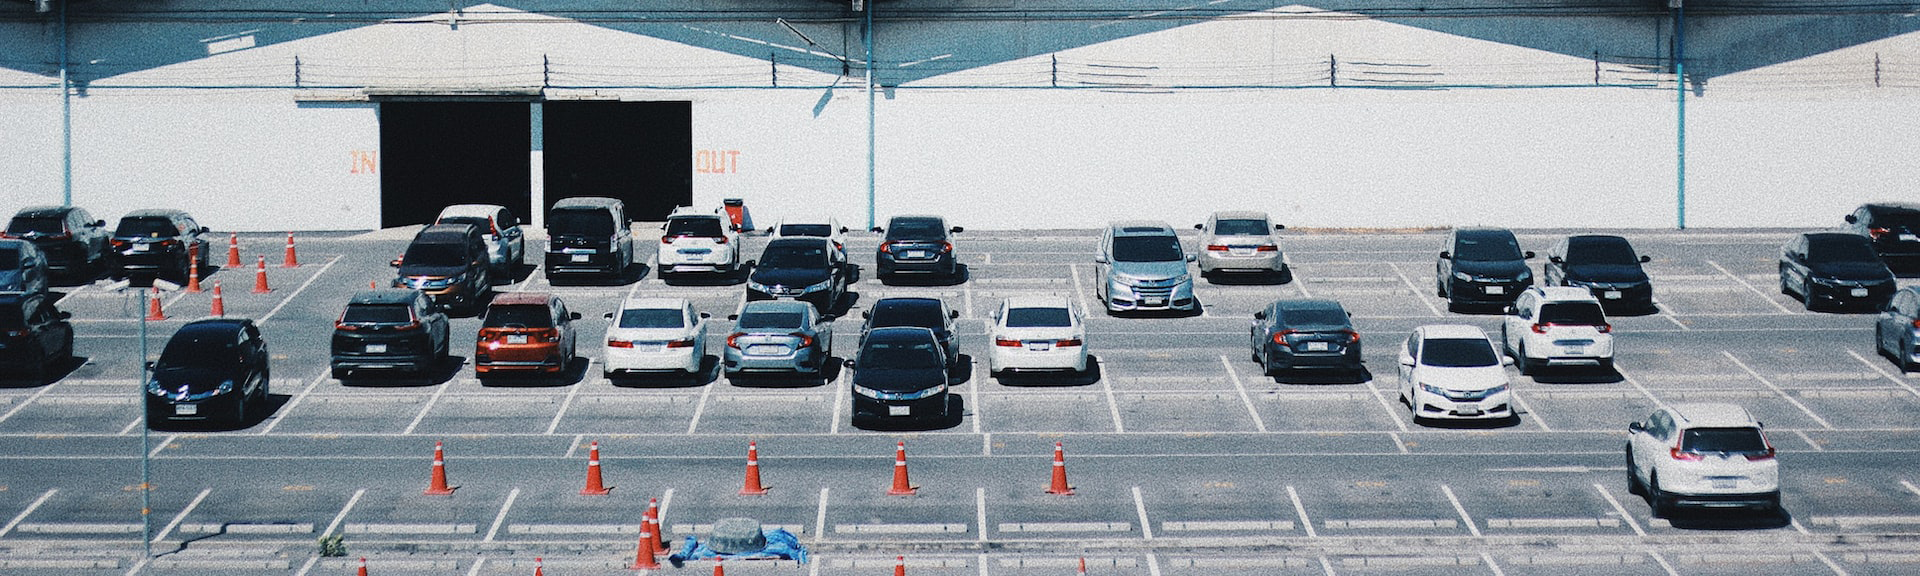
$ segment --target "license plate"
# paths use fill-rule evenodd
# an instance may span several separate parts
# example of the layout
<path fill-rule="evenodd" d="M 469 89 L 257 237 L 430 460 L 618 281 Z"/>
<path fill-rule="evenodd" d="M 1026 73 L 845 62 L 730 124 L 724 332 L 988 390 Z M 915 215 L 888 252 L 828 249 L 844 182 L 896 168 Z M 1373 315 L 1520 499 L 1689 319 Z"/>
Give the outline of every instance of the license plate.
<path fill-rule="evenodd" d="M 1712 480 L 1712 486 L 1716 489 L 1733 489 L 1737 487 L 1737 479 L 1725 479 L 1717 478 Z"/>
<path fill-rule="evenodd" d="M 1853 288 L 1850 293 L 1854 297 L 1865 297 L 1869 295 L 1869 290 L 1864 288 Z"/>
<path fill-rule="evenodd" d="M 1166 300 L 1163 298 L 1148 298 L 1143 300 L 1143 305 L 1150 306 L 1162 306 L 1166 305 Z"/>
<path fill-rule="evenodd" d="M 137 243 L 132 246 L 132 250 L 136 252 L 145 252 L 150 249 L 150 245 L 141 243 Z"/>
<path fill-rule="evenodd" d="M 509 344 L 526 344 L 528 341 L 528 335 L 508 335 L 505 340 Z"/>
<path fill-rule="evenodd" d="M 787 352 L 787 348 L 779 345 L 762 344 L 749 346 L 745 352 L 750 355 L 760 355 L 764 356 L 773 355 L 783 355 Z"/>
<path fill-rule="evenodd" d="M 1618 299 L 1622 298 L 1622 292 L 1615 290 L 1603 291 L 1603 298 L 1608 299 Z"/>
<path fill-rule="evenodd" d="M 928 253 L 926 251 L 916 250 L 904 252 L 907 258 L 915 258 L 913 259 L 923 258 L 927 257 Z"/>
<path fill-rule="evenodd" d="M 380 343 L 376 343 L 374 344 L 367 344 L 365 347 L 365 352 L 370 353 L 386 353 L 388 350 L 388 344 Z"/>
<path fill-rule="evenodd" d="M 1031 351 L 1050 351 L 1052 347 L 1052 342 L 1030 342 L 1026 344 L 1026 348 Z"/>
<path fill-rule="evenodd" d="M 1899 238 L 1903 241 L 1911 242 L 1916 241 L 1920 241 L 1920 235 L 1910 234 L 1902 234 Z"/>
<path fill-rule="evenodd" d="M 571 262 L 589 262 L 590 254 L 573 254 L 569 257 Z"/>
<path fill-rule="evenodd" d="M 1462 407 L 1455 410 L 1456 414 L 1463 416 L 1480 416 L 1483 412 L 1477 407 Z"/>
<path fill-rule="evenodd" d="M 1571 355 L 1581 355 L 1585 354 L 1585 349 L 1581 347 L 1569 347 L 1565 349 L 1566 354 Z"/>
<path fill-rule="evenodd" d="M 910 415 L 911 406 L 903 405 L 893 405 L 888 407 L 888 412 L 889 416 L 906 416 Z"/>
<path fill-rule="evenodd" d="M 197 415 L 197 410 L 198 406 L 195 404 L 179 404 L 175 406 L 175 415 L 188 416 Z"/>
<path fill-rule="evenodd" d="M 1233 248 L 1229 250 L 1231 254 L 1237 256 L 1249 256 L 1253 254 L 1253 250 L 1249 248 Z"/>
<path fill-rule="evenodd" d="M 1326 342 L 1306 342 L 1304 345 L 1304 350 L 1309 351 L 1326 351 L 1330 350 L 1330 345 Z"/>
<path fill-rule="evenodd" d="M 1501 286 L 1489 286 L 1484 289 L 1486 294 L 1494 295 L 1505 294 L 1505 287 Z"/>

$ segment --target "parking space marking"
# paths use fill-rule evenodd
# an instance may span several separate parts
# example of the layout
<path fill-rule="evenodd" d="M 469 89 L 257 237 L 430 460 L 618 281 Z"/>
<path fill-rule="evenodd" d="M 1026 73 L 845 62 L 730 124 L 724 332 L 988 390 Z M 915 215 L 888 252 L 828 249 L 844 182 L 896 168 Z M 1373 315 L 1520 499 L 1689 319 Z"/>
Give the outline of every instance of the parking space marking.
<path fill-rule="evenodd" d="M 1144 539 L 1151 541 L 1154 537 L 1141 490 L 1139 486 L 1132 486 L 1131 492 L 1140 524 Z"/>
<path fill-rule="evenodd" d="M 572 385 L 565 396 L 558 410 L 546 429 L 546 434 L 554 434 L 562 420 L 570 408 L 580 390 L 588 386 L 583 381 Z M 593 361 L 589 359 L 589 364 L 586 371 L 591 372 L 591 365 Z"/>
<path fill-rule="evenodd" d="M 446 382 L 439 385 L 438 388 L 429 398 L 407 427 L 401 433 L 401 435 L 412 435 L 417 428 L 440 398 L 453 386 L 453 382 Z"/>
<path fill-rule="evenodd" d="M 1412 281 L 1399 267 L 1396 263 L 1391 262 L 1387 262 L 1388 265 L 1400 279 L 1412 292 L 1413 296 L 1429 309 L 1434 317 L 1440 317 L 1444 316 L 1438 307 L 1426 298 L 1422 292 Z"/>
<path fill-rule="evenodd" d="M 268 312 L 256 320 L 256 324 L 265 324 L 282 309 L 288 304 L 295 300 L 320 277 L 342 258 L 342 255 L 334 255 L 327 263 L 303 282 L 300 286 L 290 293 Z"/>
<path fill-rule="evenodd" d="M 690 435 L 694 434 L 700 421 L 712 392 L 717 385 L 710 382 L 708 385 L 704 386 L 687 428 L 686 434 Z"/>
<path fill-rule="evenodd" d="M 1718 263 L 1712 260 L 1705 260 L 1706 263 L 1722 273 L 1725 277 L 1730 278 L 1782 312 L 1789 314 L 1797 314 L 1792 310 L 1787 308 L 1771 296 L 1755 287 L 1745 279 L 1729 271 Z"/>
<path fill-rule="evenodd" d="M 1621 369 L 1617 362 L 1614 367 L 1616 373 L 1620 374 L 1622 378 L 1652 402 L 1659 408 L 1665 408 L 1668 406 L 1661 399 L 1656 396 L 1636 379 L 1625 371 Z"/>
<path fill-rule="evenodd" d="M 1451 489 L 1447 484 L 1440 484 L 1441 490 L 1456 511 L 1471 534 L 1475 537 L 1481 537 L 1482 534 L 1479 528 Z"/>
<path fill-rule="evenodd" d="M 1115 433 L 1123 433 L 1124 429 L 1120 412 L 1112 385 L 1113 375 L 1109 373 L 1100 378 L 1110 412 Z"/>
<path fill-rule="evenodd" d="M 493 521 L 486 535 L 482 541 L 485 542 L 490 542 L 494 541 L 508 514 L 520 494 L 520 487 L 514 487 L 509 493 Z"/>
<path fill-rule="evenodd" d="M 1405 432 L 1410 431 L 1408 424 L 1399 417 L 1398 411 L 1394 405 L 1387 400 L 1375 384 L 1374 380 L 1370 379 L 1366 384 L 1369 390 L 1386 412 L 1390 418 L 1401 432 Z M 1404 453 L 1406 449 L 1402 444 L 1401 448 Z M 1400 442 L 1396 435 L 1396 443 Z"/>
<path fill-rule="evenodd" d="M 1258 432 L 1268 432 L 1267 427 L 1251 399 L 1247 390 L 1226 354 L 1220 354 L 1220 359 L 1255 425 Z"/>
<path fill-rule="evenodd" d="M 1654 304 L 1659 311 L 1659 315 L 1672 323 L 1684 331 L 1690 331 L 1691 327 L 1681 321 L 1677 318 L 1681 313 L 1673 309 L 1669 303 L 1663 300 L 1654 300 Z"/>
<path fill-rule="evenodd" d="M 1917 496 L 1920 496 L 1920 487 L 1904 479 L 1899 481 L 1900 484 L 1909 491 L 1913 493 Z"/>
<path fill-rule="evenodd" d="M 986 496 L 984 487 L 978 487 L 976 490 L 976 517 L 977 525 L 981 527 L 978 533 L 978 540 L 983 543 L 987 541 L 987 527 Z"/>
<path fill-rule="evenodd" d="M 149 458 L 159 457 L 159 453 L 168 447 L 179 438 L 179 434 L 174 434 L 168 436 L 156 445 L 152 447 L 148 453 Z"/>
<path fill-rule="evenodd" d="M 332 519 L 325 531 L 321 533 L 322 537 L 332 536 L 340 529 L 349 512 L 351 511 L 366 493 L 367 489 L 362 488 L 356 490 L 354 493 L 340 510 Z"/>
<path fill-rule="evenodd" d="M 1805 442 L 1816 451 L 1825 451 L 1825 448 L 1818 442 L 1803 430 L 1794 430 L 1795 434 L 1797 435 Z"/>
<path fill-rule="evenodd" d="M 1794 528 L 1798 532 L 1803 535 L 1811 535 L 1811 532 L 1803 525 L 1799 522 L 1798 518 L 1792 518 L 1790 521 L 1790 527 Z"/>
<path fill-rule="evenodd" d="M 1405 454 L 1411 454 L 1410 449 L 1399 432 L 1390 432 L 1387 434 L 1394 442 L 1400 453 Z"/>
<path fill-rule="evenodd" d="M 1532 416 L 1531 420 L 1540 427 L 1542 431 L 1549 432 L 1553 431 L 1540 414 L 1533 409 L 1526 401 L 1523 395 L 1515 393 L 1510 396 L 1525 410 L 1528 415 Z"/>
<path fill-rule="evenodd" d="M 1904 380 L 1887 371 L 1880 365 L 1866 358 L 1850 348 L 1848 352 L 1852 357 L 1864 364 L 1881 376 L 1893 382 L 1917 397 L 1920 397 L 1920 389 L 1916 389 Z"/>
<path fill-rule="evenodd" d="M 196 496 L 171 519 L 149 542 L 157 544 L 161 542 L 177 528 L 181 523 L 211 492 L 211 488 L 204 488 Z"/>
<path fill-rule="evenodd" d="M 975 313 L 971 274 L 969 274 L 969 280 L 962 284 L 963 302 L 963 318 L 975 318 Z"/>
<path fill-rule="evenodd" d="M 316 389 L 319 384 L 329 378 L 331 370 L 330 366 L 321 370 L 319 375 L 312 379 L 305 388 L 279 410 L 275 414 L 272 421 L 263 426 L 256 434 L 263 436 L 272 432 L 275 427 L 289 417 L 294 409 Z"/>
<path fill-rule="evenodd" d="M 26 407 L 47 394 L 55 387 L 48 384 L 3 414 L 0 414 L 0 423 L 3 423 Z"/>
<path fill-rule="evenodd" d="M 1620 503 L 1602 484 L 1595 483 L 1591 486 L 1603 497 L 1625 523 L 1632 529 L 1636 536 L 1644 538 L 1647 534 L 1645 531 L 1633 517 Z M 1670 566 L 1667 570 L 1672 573 Z"/>
<path fill-rule="evenodd" d="M 1818 550 L 1812 550 L 1814 557 L 1823 563 L 1837 576 L 1849 576 L 1851 575 L 1824 553 Z"/>
<path fill-rule="evenodd" d="M 1318 535 L 1314 527 L 1294 486 L 1288 484 L 1285 489 L 1303 528 L 1310 538 L 1317 538 Z M 1331 573 L 1331 568 L 1329 567 L 1329 573 Z"/>
<path fill-rule="evenodd" d="M 488 558 L 485 556 L 478 556 L 468 572 L 466 576 L 478 576 L 481 570 L 486 563 Z"/>
<path fill-rule="evenodd" d="M 1823 427 L 1830 430 L 1835 429 L 1833 425 L 1769 380 L 1761 375 L 1736 357 L 1729 351 L 1722 350 L 1723 355 L 1738 366 L 1752 377 L 1774 391 L 1783 398 L 1804 412 Z"/>
<path fill-rule="evenodd" d="M 1492 572 L 1494 576 L 1505 576 L 1504 572 L 1495 561 L 1489 552 L 1481 551 L 1481 558 Z"/>
<path fill-rule="evenodd" d="M 814 540 L 817 545 L 825 537 L 825 531 L 829 494 L 830 488 L 822 486 L 819 494 L 816 514 Z"/>
<path fill-rule="evenodd" d="M 831 434 L 840 434 L 843 408 L 850 404 L 850 386 L 842 381 L 848 377 L 846 370 L 840 370 L 833 385 L 836 387 L 829 432 Z"/>
<path fill-rule="evenodd" d="M 1082 314 L 1091 314 L 1094 309 L 1082 285 L 1080 277 L 1078 272 L 1079 268 L 1079 264 L 1069 264 L 1069 271 L 1072 279 L 1074 292 L 1081 306 Z"/>
<path fill-rule="evenodd" d="M 8 534 L 12 532 L 20 523 L 58 492 L 58 488 L 50 488 L 20 512 L 5 525 L 0 527 L 0 538 L 4 538 Z"/>

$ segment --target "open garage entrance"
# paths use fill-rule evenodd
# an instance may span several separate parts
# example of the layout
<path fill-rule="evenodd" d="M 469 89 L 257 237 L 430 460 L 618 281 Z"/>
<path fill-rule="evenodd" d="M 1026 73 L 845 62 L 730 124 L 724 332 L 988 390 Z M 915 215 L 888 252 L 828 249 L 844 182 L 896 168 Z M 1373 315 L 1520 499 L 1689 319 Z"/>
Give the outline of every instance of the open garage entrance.
<path fill-rule="evenodd" d="M 504 205 L 523 218 L 531 207 L 529 150 L 531 146 L 529 102 L 382 102 L 379 106 L 380 144 L 383 156 L 381 178 L 381 226 L 385 228 L 431 222 L 443 206 L 467 203 Z"/>
<path fill-rule="evenodd" d="M 691 204 L 691 102 L 549 101 L 543 105 L 544 191 L 547 207 L 560 198 L 584 196 L 604 196 L 624 200 L 630 218 L 637 220 L 664 220 L 674 207 Z"/>

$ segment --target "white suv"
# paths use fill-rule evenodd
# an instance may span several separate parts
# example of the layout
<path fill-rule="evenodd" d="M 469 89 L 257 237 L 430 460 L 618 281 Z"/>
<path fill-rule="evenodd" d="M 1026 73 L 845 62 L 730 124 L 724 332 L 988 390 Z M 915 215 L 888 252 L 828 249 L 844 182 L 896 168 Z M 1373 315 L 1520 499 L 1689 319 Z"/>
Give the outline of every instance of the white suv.
<path fill-rule="evenodd" d="M 1763 425 L 1740 406 L 1729 404 L 1694 403 L 1673 405 L 1656 411 L 1645 420 L 1630 424 L 1626 450 L 1629 491 L 1645 495 L 1655 517 L 1666 517 L 1677 507 L 1747 508 L 1778 512 L 1779 506 L 1778 466 L 1774 449 L 1761 432 Z"/>
<path fill-rule="evenodd" d="M 740 243 L 737 229 L 726 215 L 719 210 L 703 210 L 682 206 L 669 215 L 657 251 L 658 275 L 694 273 L 732 274 L 740 265 Z"/>
<path fill-rule="evenodd" d="M 1521 293 L 1507 310 L 1502 326 L 1502 341 L 1505 352 L 1514 359 L 1522 374 L 1532 374 L 1542 366 L 1590 366 L 1611 370 L 1614 356 L 1613 336 L 1601 304 L 1587 288 L 1559 286 L 1545 287 L 1535 286 Z"/>
<path fill-rule="evenodd" d="M 1401 398 L 1409 407 L 1416 422 L 1425 419 L 1470 419 L 1487 420 L 1516 418 L 1509 379 L 1504 367 L 1511 362 L 1499 354 L 1484 331 L 1472 325 L 1430 325 L 1417 328 L 1403 345 L 1398 358 Z"/>

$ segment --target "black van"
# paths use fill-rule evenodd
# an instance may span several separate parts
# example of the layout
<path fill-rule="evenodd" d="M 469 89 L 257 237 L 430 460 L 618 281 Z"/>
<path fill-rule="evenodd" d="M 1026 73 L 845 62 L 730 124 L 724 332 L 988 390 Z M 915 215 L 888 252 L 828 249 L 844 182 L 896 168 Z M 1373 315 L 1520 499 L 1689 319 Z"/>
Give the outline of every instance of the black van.
<path fill-rule="evenodd" d="M 634 244 L 623 202 L 617 199 L 601 197 L 575 197 L 560 200 L 554 203 L 545 222 L 549 238 L 545 261 L 549 277 L 570 274 L 590 274 L 619 278 L 633 260 Z"/>
<path fill-rule="evenodd" d="M 416 235 L 401 258 L 391 263 L 399 272 L 392 286 L 418 290 L 430 296 L 437 305 L 475 310 L 486 303 L 485 297 L 492 292 L 490 270 L 491 259 L 480 229 L 470 224 L 431 224 Z"/>

